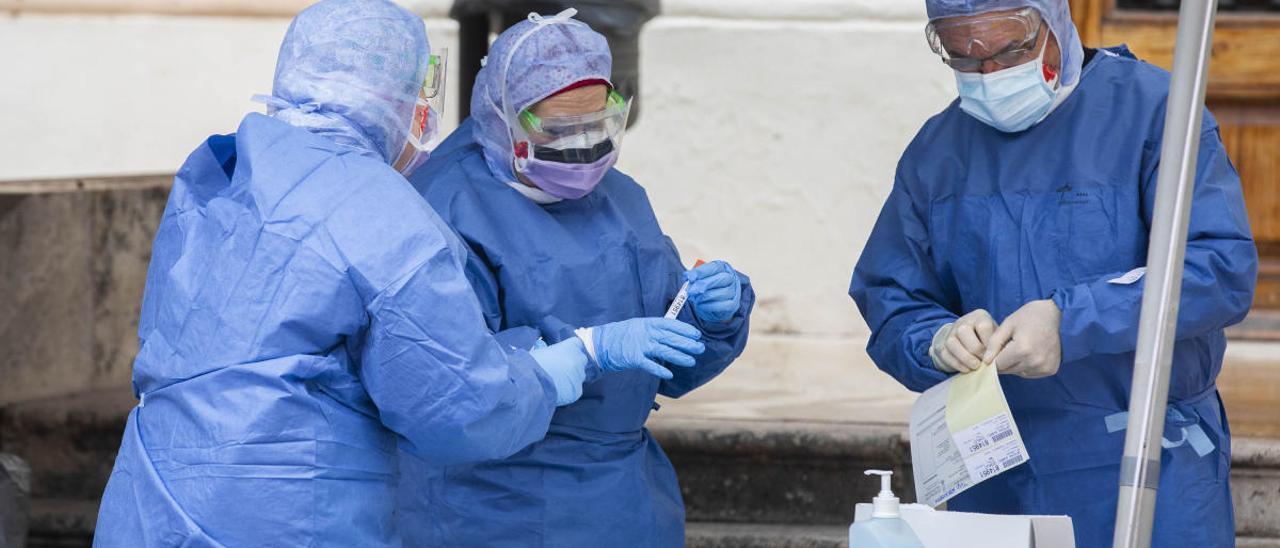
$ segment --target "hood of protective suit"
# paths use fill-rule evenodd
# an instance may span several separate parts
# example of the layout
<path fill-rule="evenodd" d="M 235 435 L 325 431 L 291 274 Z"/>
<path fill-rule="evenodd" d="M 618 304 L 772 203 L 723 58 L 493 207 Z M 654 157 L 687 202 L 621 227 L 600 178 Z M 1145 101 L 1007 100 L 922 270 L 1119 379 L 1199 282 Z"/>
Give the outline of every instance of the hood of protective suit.
<path fill-rule="evenodd" d="M 507 108 L 515 114 L 576 82 L 595 79 L 610 81 L 612 58 L 606 39 L 584 23 L 567 17 L 531 14 L 529 18 L 504 31 L 493 44 L 483 67 L 477 76 L 470 107 L 471 116 L 475 119 L 475 138 L 482 146 L 486 162 L 493 175 L 503 181 L 514 181 L 512 137 L 503 110 L 503 86 L 505 81 Z"/>
<path fill-rule="evenodd" d="M 392 163 L 404 147 L 419 93 L 425 77 L 430 50 L 422 18 L 391 2 L 384 0 L 323 0 L 300 12 L 292 22 L 281 45 L 275 74 L 272 97 L 264 98 L 270 115 L 285 122 L 331 139 L 339 144 Z"/>

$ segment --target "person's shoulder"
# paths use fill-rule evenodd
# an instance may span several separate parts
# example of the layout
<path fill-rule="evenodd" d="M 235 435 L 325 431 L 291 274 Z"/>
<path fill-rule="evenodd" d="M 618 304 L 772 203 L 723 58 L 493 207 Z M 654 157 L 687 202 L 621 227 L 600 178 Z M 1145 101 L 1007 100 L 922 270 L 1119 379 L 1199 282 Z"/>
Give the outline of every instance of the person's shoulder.
<path fill-rule="evenodd" d="M 1093 74 L 1086 74 L 1092 79 L 1101 80 L 1118 89 L 1128 89 L 1146 96 L 1163 98 L 1167 96 L 1171 76 L 1169 72 L 1136 56 L 1124 45 L 1098 49 L 1093 63 L 1097 63 L 1097 67 L 1088 67 Z"/>
<path fill-rule="evenodd" d="M 637 193 L 644 194 L 645 190 L 635 179 L 615 166 L 609 169 L 599 185 L 606 186 L 610 189 L 622 193 Z"/>
<path fill-rule="evenodd" d="M 1106 91 L 1096 96 L 1108 103 L 1110 110 L 1123 113 L 1127 116 L 1143 118 L 1153 131 L 1158 132 L 1162 129 L 1172 76 L 1170 72 L 1137 56 L 1124 45 L 1099 49 L 1093 62 L 1098 64 L 1083 77 L 1089 80 L 1089 87 L 1095 90 L 1101 87 Z M 1216 128 L 1217 122 L 1207 110 L 1201 126 L 1206 130 Z"/>
<path fill-rule="evenodd" d="M 410 177 L 410 181 L 415 189 L 437 213 L 453 222 L 460 222 L 458 211 L 467 211 L 469 217 L 481 212 L 503 209 L 515 193 L 493 175 L 486 162 L 481 148 L 476 145 L 451 150 L 447 155 L 429 160 L 425 166 Z M 517 199 L 524 200 L 521 196 L 515 195 Z"/>
<path fill-rule="evenodd" d="M 624 207 L 632 207 L 639 206 L 649 209 L 650 205 L 647 190 L 631 176 L 614 166 L 608 170 L 594 192 L 601 198 L 615 202 Z"/>
<path fill-rule="evenodd" d="M 410 175 L 408 179 L 414 189 L 424 196 L 460 193 L 475 185 L 471 184 L 477 179 L 492 178 L 484 164 L 483 152 L 479 146 L 474 145 L 452 148 L 442 154 L 432 153 L 431 158 L 419 169 Z M 476 169 L 482 166 L 486 169 Z"/>
<path fill-rule="evenodd" d="M 372 265 L 383 269 L 376 261 L 391 249 L 406 263 L 420 262 L 448 245 L 439 215 L 400 173 L 384 163 L 366 158 L 347 158 L 337 162 L 323 180 L 345 186 L 344 192 L 327 193 L 327 203 L 315 208 L 326 212 L 321 220 L 324 236 L 332 238 L 357 267 Z"/>
<path fill-rule="evenodd" d="M 942 110 L 926 119 L 907 146 L 904 157 L 916 152 L 939 146 L 950 148 L 955 146 L 954 133 L 976 121 L 960 109 L 960 99 L 955 98 Z"/>

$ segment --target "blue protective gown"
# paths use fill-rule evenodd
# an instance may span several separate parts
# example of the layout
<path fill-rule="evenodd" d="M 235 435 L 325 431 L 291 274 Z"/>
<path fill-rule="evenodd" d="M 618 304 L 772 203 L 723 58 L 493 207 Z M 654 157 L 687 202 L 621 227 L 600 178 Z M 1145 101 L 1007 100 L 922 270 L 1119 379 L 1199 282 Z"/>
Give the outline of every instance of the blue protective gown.
<path fill-rule="evenodd" d="M 742 307 L 730 321 L 720 324 L 699 322 L 687 305 L 679 318 L 702 329 L 706 349 L 693 368 L 672 367 L 675 378 L 664 381 L 640 371 L 606 373 L 586 385 L 580 401 L 557 410 L 546 438 L 507 459 L 471 465 L 432 467 L 410 457 L 402 460 L 401 525 L 407 546 L 493 547 L 682 546 L 684 539 L 684 510 L 672 464 L 643 425 L 655 405 L 655 394 L 676 398 L 713 379 L 739 355 L 745 346 L 754 294 L 747 278 L 742 276 Z M 640 317 L 661 317 L 681 285 L 684 266 L 671 240 L 662 233 L 643 188 L 621 172 L 611 169 L 597 188 L 585 198 L 540 206 L 493 177 L 473 136 L 474 123 L 468 120 L 445 141 L 425 167 L 409 179 L 470 247 L 466 271 L 482 303 L 490 328 L 508 333 L 527 330 L 527 345 L 541 335 L 550 344 L 573 336 L 572 329 Z"/>
<path fill-rule="evenodd" d="M 1067 514 L 1073 518 L 1078 547 L 1111 546 L 1124 432 L 1108 433 L 1103 417 L 1127 410 L 1143 285 L 1108 283 L 1131 270 L 1145 265 L 1169 79 L 1168 73 L 1138 60 L 1122 47 L 1098 52 L 1086 66 L 1078 89 L 1045 120 L 1022 133 L 1002 134 L 962 112 L 956 102 L 927 122 L 902 157 L 892 190 L 853 275 L 850 292 L 873 331 L 867 350 L 877 365 L 912 390 L 923 391 L 947 377 L 933 367 L 927 351 L 936 328 L 980 307 L 1000 321 L 1030 300 L 1051 298 L 1061 309 L 1062 366 L 1055 376 L 1033 380 L 1004 375 L 1000 379 L 1032 460 L 954 497 L 947 507 L 952 510 L 1018 514 Z M 1237 174 L 1226 156 L 1215 120 L 1206 112 L 1202 127 L 1169 398 L 1168 441 L 1180 441 L 1186 428 L 1199 424 L 1215 448 L 1202 458 L 1189 443 L 1163 451 L 1153 547 L 1232 547 L 1234 524 L 1229 486 L 1230 435 L 1215 383 L 1226 347 L 1223 328 L 1242 319 L 1250 308 L 1258 263 Z"/>
<path fill-rule="evenodd" d="M 380 159 L 358 154 L 312 133 L 259 114 L 249 114 L 233 136 L 214 136 L 193 152 L 177 175 L 154 244 L 139 326 L 141 347 L 134 365 L 133 384 L 141 403 L 129 415 L 121 450 L 101 504 L 95 546 L 400 546 L 393 522 L 397 445 L 438 465 L 500 458 L 544 436 L 554 405 L 554 386 L 528 354 L 503 348 L 490 336 L 462 267 L 463 247 L 406 181 Z"/>

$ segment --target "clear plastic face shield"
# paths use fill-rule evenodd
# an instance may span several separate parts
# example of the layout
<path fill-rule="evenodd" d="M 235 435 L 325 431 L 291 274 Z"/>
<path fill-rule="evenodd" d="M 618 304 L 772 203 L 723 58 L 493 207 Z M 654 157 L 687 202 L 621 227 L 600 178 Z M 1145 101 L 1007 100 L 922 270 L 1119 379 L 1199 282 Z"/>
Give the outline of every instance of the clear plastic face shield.
<path fill-rule="evenodd" d="M 427 70 L 416 105 L 413 118 L 408 131 L 408 142 L 414 148 L 423 152 L 429 151 L 431 143 L 437 135 L 444 107 L 448 49 L 442 49 L 440 53 L 429 55 Z"/>
<path fill-rule="evenodd" d="M 583 24 L 571 19 L 577 12 L 571 7 L 550 18 L 532 12 L 528 19 L 537 24 L 514 43 L 502 69 L 501 87 L 502 97 L 501 111 L 509 129 L 515 170 L 524 173 L 532 160 L 565 164 L 592 164 L 620 150 L 631 102 L 610 88 L 604 109 L 593 113 L 573 116 L 538 116 L 531 111 L 532 104 L 517 113 L 508 98 L 508 78 L 512 61 L 524 41 L 533 34 L 552 24 Z"/>
<path fill-rule="evenodd" d="M 392 167 L 407 177 L 428 159 L 438 134 L 445 100 L 445 79 L 447 64 L 447 50 L 442 50 L 440 54 L 433 54 L 428 57 L 428 67 L 416 103 L 412 119 L 406 131 L 406 144 Z"/>
<path fill-rule="evenodd" d="M 1040 13 L 1035 8 L 1027 7 L 1012 11 L 1000 11 L 970 16 L 946 17 L 930 21 L 926 27 L 926 36 L 931 49 L 942 58 L 943 62 L 958 72 L 974 73 L 983 71 L 984 64 L 991 63 L 999 70 L 1024 64 L 1036 58 L 1039 52 L 1038 43 L 1045 29 Z"/>
<path fill-rule="evenodd" d="M 615 90 L 608 90 L 605 108 L 597 112 L 574 116 L 539 117 L 527 108 L 517 115 L 517 123 L 510 124 L 514 142 L 514 148 L 517 164 L 532 157 L 538 160 L 571 164 L 591 164 L 620 149 L 631 104 Z"/>

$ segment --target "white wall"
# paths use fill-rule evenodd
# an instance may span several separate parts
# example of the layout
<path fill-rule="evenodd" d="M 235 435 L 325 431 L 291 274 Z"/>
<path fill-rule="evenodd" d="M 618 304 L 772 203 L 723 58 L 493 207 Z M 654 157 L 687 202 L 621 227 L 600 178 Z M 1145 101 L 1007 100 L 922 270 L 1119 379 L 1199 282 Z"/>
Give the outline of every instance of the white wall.
<path fill-rule="evenodd" d="M 759 297 L 748 358 L 689 405 L 730 394 L 743 386 L 771 385 L 778 390 L 843 392 L 858 387 L 860 375 L 839 376 L 844 363 L 850 372 L 871 374 L 863 348 L 867 330 L 846 293 L 851 270 L 891 183 L 896 159 L 917 128 L 954 96 L 949 72 L 929 51 L 923 39 L 923 3 L 918 0 L 666 0 L 663 15 L 650 23 L 642 34 L 642 119 L 627 139 L 620 167 L 646 186 L 666 231 L 674 237 L 686 258 L 725 258 L 752 277 Z M 246 111 L 261 109 L 247 98 L 270 90 L 275 54 L 289 18 L 120 15 L 8 14 L 0 17 L 0 180 L 174 171 L 207 134 L 231 132 Z M 448 0 L 410 2 L 427 20 L 432 43 L 456 48 L 456 25 L 443 16 Z M 805 369 L 800 362 L 823 362 L 823 368 Z"/>
<path fill-rule="evenodd" d="M 899 413 L 913 397 L 875 369 L 864 352 L 867 329 L 847 293 L 851 271 L 890 187 L 898 157 L 921 124 L 955 96 L 951 75 L 925 45 L 923 2 L 888 0 L 789 2 L 783 14 L 777 2 L 690 2 L 666 2 L 663 16 L 649 23 L 642 38 L 642 119 L 626 141 L 621 167 L 647 187 L 661 222 L 687 257 L 725 258 L 751 276 L 759 298 L 748 353 L 721 378 L 667 409 L 665 413 L 758 418 L 867 419 L 875 408 Z"/>
<path fill-rule="evenodd" d="M 24 14 L 0 16 L 0 73 L 5 83 L 0 86 L 0 180 L 168 172 L 175 172 L 191 150 L 209 134 L 233 132 L 246 111 L 264 109 L 249 99 L 253 94 L 270 94 L 276 55 L 289 18 L 126 15 L 66 15 Z M 433 39 L 442 43 L 456 43 L 456 25 L 445 17 L 432 17 L 427 29 Z"/>

